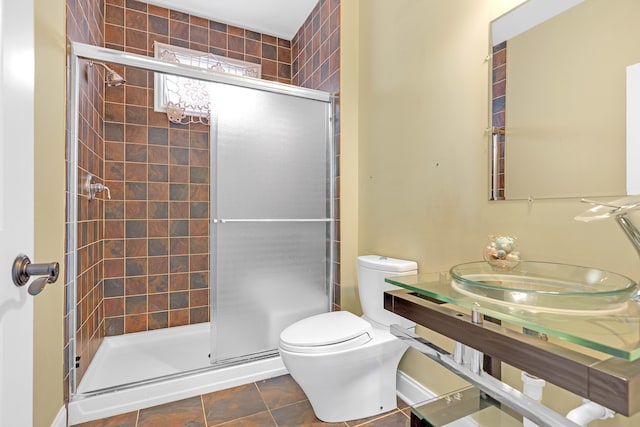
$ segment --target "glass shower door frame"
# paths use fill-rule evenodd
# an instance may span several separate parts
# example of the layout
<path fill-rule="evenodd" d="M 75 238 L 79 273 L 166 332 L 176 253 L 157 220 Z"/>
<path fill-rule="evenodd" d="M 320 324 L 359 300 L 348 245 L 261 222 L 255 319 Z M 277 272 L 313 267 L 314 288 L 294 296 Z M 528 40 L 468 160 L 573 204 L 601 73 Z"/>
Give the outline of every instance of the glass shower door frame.
<path fill-rule="evenodd" d="M 72 225 L 67 227 L 66 269 L 65 273 L 66 295 L 65 326 L 68 340 L 65 344 L 65 371 L 68 375 L 70 397 L 78 396 L 76 380 L 76 336 L 78 311 L 76 304 L 78 282 L 76 277 L 78 262 L 78 231 L 76 225 L 79 219 L 77 198 L 82 196 L 78 169 L 79 111 L 79 83 L 82 73 L 80 66 L 80 60 L 107 62 L 154 72 L 170 74 L 207 82 L 227 84 L 323 101 L 331 105 L 331 117 L 333 117 L 333 95 L 324 92 L 262 80 L 220 73 L 204 69 L 166 62 L 146 56 L 70 41 L 68 58 L 67 113 L 67 180 L 68 184 L 67 209 L 67 222 Z M 183 373 L 112 387 L 94 392 L 82 393 L 83 398 L 111 391 L 134 388 L 146 384 L 191 374 L 192 370 Z M 331 210 L 333 219 L 334 205 L 335 157 L 333 149 L 333 120 L 330 125 L 331 173 Z M 332 218 L 331 222 L 330 269 L 330 302 L 333 297 L 333 272 L 335 229 Z M 213 366 L 206 370 L 217 368 Z"/>
<path fill-rule="evenodd" d="M 302 89 L 292 86 L 282 85 L 282 90 L 277 93 L 298 98 L 307 98 L 324 103 L 322 113 L 326 119 L 324 126 L 324 154 L 326 161 L 324 165 L 324 198 L 323 215 L 307 215 L 293 216 L 272 215 L 268 218 L 255 215 L 237 215 L 221 214 L 217 183 L 230 181 L 219 176 L 218 161 L 225 162 L 219 159 L 217 119 L 212 119 L 210 139 L 211 166 L 210 173 L 210 198 L 211 202 L 210 239 L 210 279 L 211 363 L 215 365 L 226 365 L 278 356 L 277 343 L 270 349 L 256 345 L 246 352 L 231 355 L 229 349 L 224 347 L 230 343 L 229 336 L 217 329 L 218 324 L 228 327 L 232 323 L 228 318 L 230 309 L 226 308 L 220 309 L 217 303 L 224 298 L 219 296 L 225 292 L 221 286 L 231 287 L 228 280 L 221 279 L 220 269 L 216 262 L 220 257 L 218 253 L 220 242 L 220 230 L 247 228 L 262 230 L 266 228 L 294 229 L 313 228 L 314 224 L 325 227 L 325 278 L 324 289 L 326 299 L 323 312 L 331 311 L 333 304 L 336 233 L 335 226 L 335 184 L 336 164 L 334 141 L 334 118 L 335 106 L 334 99 L 329 93 L 325 99 L 317 99 L 317 91 Z M 301 310 L 311 310 L 304 317 L 318 313 L 311 303 Z M 265 328 L 273 336 L 274 326 Z M 254 323 L 249 323 L 249 327 L 262 322 L 254 319 Z M 239 315 L 242 322 L 246 321 L 245 315 Z M 242 327 L 238 327 L 237 332 L 243 332 Z M 279 327 L 288 323 L 280 323 Z M 293 314 L 294 321 L 298 319 Z"/>

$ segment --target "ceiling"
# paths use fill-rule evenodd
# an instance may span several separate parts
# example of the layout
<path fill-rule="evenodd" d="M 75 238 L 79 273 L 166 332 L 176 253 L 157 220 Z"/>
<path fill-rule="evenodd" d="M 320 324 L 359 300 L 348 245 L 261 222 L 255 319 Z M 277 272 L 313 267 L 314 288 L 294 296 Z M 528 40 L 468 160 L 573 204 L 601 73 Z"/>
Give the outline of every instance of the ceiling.
<path fill-rule="evenodd" d="M 319 0 L 141 0 L 141 1 L 163 7 L 180 11 L 216 21 L 289 40 L 293 38 Z"/>

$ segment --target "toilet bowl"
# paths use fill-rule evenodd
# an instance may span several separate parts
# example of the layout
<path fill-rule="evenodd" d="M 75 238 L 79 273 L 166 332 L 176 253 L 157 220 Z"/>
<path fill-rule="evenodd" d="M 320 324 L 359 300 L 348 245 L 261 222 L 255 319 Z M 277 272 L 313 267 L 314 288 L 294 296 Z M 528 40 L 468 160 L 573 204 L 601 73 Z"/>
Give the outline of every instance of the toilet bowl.
<path fill-rule="evenodd" d="M 383 281 L 385 277 L 414 274 L 418 271 L 415 262 L 376 256 L 358 257 L 358 287 L 364 314 L 361 318 L 347 311 L 323 313 L 301 320 L 284 329 L 280 336 L 279 350 L 285 367 L 304 391 L 317 417 L 324 422 L 340 422 L 368 417 L 395 409 L 397 405 L 396 394 L 396 376 L 398 364 L 408 346 L 390 333 L 388 325 L 395 323 L 407 328 L 415 326 L 412 322 L 384 310 L 383 305 L 383 291 L 396 288 Z"/>

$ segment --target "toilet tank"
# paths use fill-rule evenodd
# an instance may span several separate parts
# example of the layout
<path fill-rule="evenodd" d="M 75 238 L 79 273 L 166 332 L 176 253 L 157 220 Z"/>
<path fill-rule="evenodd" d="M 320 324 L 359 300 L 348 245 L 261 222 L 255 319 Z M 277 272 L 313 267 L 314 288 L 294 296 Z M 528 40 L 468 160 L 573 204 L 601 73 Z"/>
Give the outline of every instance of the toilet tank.
<path fill-rule="evenodd" d="M 388 277 L 417 274 L 418 267 L 416 262 L 412 261 L 397 259 L 376 255 L 358 256 L 358 267 L 357 274 L 359 295 L 364 317 L 379 324 L 386 326 L 393 324 L 399 324 L 406 328 L 415 327 L 414 323 L 408 320 L 388 311 L 383 308 L 383 291 L 399 289 L 400 288 L 385 282 L 384 279 Z"/>

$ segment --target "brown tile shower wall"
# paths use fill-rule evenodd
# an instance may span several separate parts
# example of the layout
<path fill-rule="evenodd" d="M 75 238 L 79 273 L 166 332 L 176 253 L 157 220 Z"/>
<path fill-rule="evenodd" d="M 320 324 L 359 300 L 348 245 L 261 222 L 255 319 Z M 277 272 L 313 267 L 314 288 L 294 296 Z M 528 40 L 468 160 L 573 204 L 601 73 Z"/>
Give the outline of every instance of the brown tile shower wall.
<path fill-rule="evenodd" d="M 209 256 L 209 138 L 208 127 L 200 124 L 178 125 L 169 122 L 164 114 L 153 111 L 153 73 L 115 67 L 125 75 L 127 82 L 124 86 L 105 89 L 105 179 L 112 192 L 112 200 L 105 203 L 104 248 L 105 297 L 104 301 L 106 336 L 204 322 L 209 320 Z M 290 68 L 291 50 L 289 41 L 135 1 L 108 0 L 105 6 L 105 45 L 111 48 L 153 57 L 153 45 L 156 41 L 262 64 L 263 78 L 290 84 Z"/>
<path fill-rule="evenodd" d="M 340 0 L 320 0 L 292 40 L 292 84 L 300 86 L 338 94 L 340 87 Z"/>
<path fill-rule="evenodd" d="M 105 9 L 105 46 L 111 48 L 153 57 L 155 41 L 255 63 L 262 64 L 262 79 L 291 83 L 291 45 L 290 41 L 202 18 L 197 16 L 148 4 L 133 0 L 106 0 Z"/>
<path fill-rule="evenodd" d="M 103 201 L 98 199 L 90 201 L 85 197 L 78 197 L 77 250 L 77 258 L 78 262 L 76 274 L 77 283 L 76 308 L 76 353 L 73 358 L 78 357 L 77 381 L 81 379 L 90 361 L 93 357 L 104 336 L 103 295 L 103 248 L 102 243 Z M 103 154 L 104 150 L 103 132 L 104 114 L 103 89 L 103 70 L 98 66 L 89 66 L 86 61 L 80 61 L 79 105 L 78 175 L 81 179 L 91 173 L 102 183 L 104 168 Z M 89 44 L 102 45 L 104 41 L 103 28 L 103 4 L 101 0 L 67 0 L 67 32 L 70 40 Z M 66 337 L 65 348 L 65 383 L 69 381 L 70 342 L 71 337 Z M 65 283 L 65 293 L 70 291 L 69 283 Z M 67 229 L 73 225 L 67 217 Z M 65 398 L 68 398 L 68 387 L 65 387 Z M 67 321 L 72 312 L 66 310 Z M 66 247 L 66 253 L 71 248 Z"/>
<path fill-rule="evenodd" d="M 208 128 L 202 125 L 169 125 L 165 115 L 153 111 L 152 100 L 153 74 L 140 70 L 128 69 L 123 71 L 127 81 L 126 85 L 106 90 L 105 122 L 105 179 L 112 192 L 112 200 L 105 202 L 104 242 L 105 260 L 105 334 L 112 335 L 208 321 L 208 209 L 209 205 Z M 152 105 L 146 104 L 149 97 Z"/>
<path fill-rule="evenodd" d="M 292 84 L 299 86 L 325 91 L 337 95 L 335 109 L 334 126 L 336 178 L 336 201 L 335 205 L 336 231 L 334 244 L 336 261 L 333 267 L 334 275 L 334 309 L 339 310 L 341 298 L 340 275 L 339 261 L 340 257 L 340 224 L 339 211 L 340 195 L 339 191 L 340 173 L 339 169 L 340 159 L 340 102 L 339 98 L 340 88 L 340 0 L 320 0 L 292 40 Z"/>

